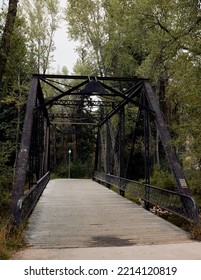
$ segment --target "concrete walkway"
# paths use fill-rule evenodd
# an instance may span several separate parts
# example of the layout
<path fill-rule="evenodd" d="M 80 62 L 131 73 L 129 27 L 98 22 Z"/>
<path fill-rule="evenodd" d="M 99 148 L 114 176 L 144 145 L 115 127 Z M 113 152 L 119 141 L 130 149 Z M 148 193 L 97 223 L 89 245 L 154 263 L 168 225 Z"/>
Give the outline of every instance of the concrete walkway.
<path fill-rule="evenodd" d="M 59 179 L 50 181 L 35 209 L 30 217 L 28 229 L 26 233 L 26 239 L 29 247 L 15 255 L 14 259 L 119 259 L 201 259 L 201 243 L 193 242 L 190 240 L 187 233 L 177 227 L 154 215 L 110 190 L 90 180 Z"/>
<path fill-rule="evenodd" d="M 189 243 L 170 244 L 158 245 L 148 245 L 140 246 L 140 245 L 125 247 L 107 247 L 85 248 L 63 249 L 44 249 L 30 248 L 20 252 L 15 255 L 13 259 L 20 260 L 201 260 L 201 243 L 195 242 L 191 242 Z"/>

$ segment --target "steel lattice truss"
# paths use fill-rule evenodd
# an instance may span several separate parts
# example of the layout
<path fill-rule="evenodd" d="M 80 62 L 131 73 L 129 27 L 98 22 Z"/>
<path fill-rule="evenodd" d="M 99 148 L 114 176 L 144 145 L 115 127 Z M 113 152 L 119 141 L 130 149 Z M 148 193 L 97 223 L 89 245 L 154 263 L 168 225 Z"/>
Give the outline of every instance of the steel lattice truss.
<path fill-rule="evenodd" d="M 13 189 L 12 212 L 16 223 L 19 224 L 29 215 L 43 190 L 49 179 L 50 161 L 50 130 L 51 126 L 68 125 L 68 133 L 76 133 L 75 125 L 89 125 L 95 127 L 97 134 L 97 139 L 94 172 L 99 172 L 99 174 L 112 174 L 120 178 L 127 178 L 127 176 L 136 147 L 136 143 L 139 133 L 143 139 L 143 155 L 144 176 L 145 184 L 150 185 L 151 149 L 151 128 L 154 124 L 159 134 L 168 162 L 173 174 L 178 194 L 190 197 L 190 191 L 184 174 L 174 149 L 171 144 L 170 135 L 162 114 L 158 105 L 157 99 L 150 85 L 149 80 L 136 77 L 127 78 L 117 77 L 99 77 L 77 76 L 51 75 L 33 75 L 30 88 L 19 154 L 15 172 L 14 188 Z M 125 152 L 125 148 L 127 144 L 125 140 L 125 120 L 128 116 L 133 128 L 130 139 L 129 153 L 126 161 Z M 189 206 L 185 199 L 185 204 L 184 208 L 189 208 L 193 212 L 191 220 L 197 221 L 197 210 L 196 206 L 192 209 L 192 200 Z M 145 200 L 146 208 L 154 201 Z M 61 109 L 58 113 L 53 110 L 54 106 Z M 123 194 L 124 190 L 120 187 L 120 193 Z M 51 90 L 51 94 L 47 93 L 47 88 Z M 73 111 L 69 108 L 77 108 Z M 64 111 L 63 107 L 69 110 Z M 135 107 L 135 114 L 132 112 Z M 161 200 L 157 198 L 157 202 Z M 78 111 L 82 113 L 77 114 Z"/>

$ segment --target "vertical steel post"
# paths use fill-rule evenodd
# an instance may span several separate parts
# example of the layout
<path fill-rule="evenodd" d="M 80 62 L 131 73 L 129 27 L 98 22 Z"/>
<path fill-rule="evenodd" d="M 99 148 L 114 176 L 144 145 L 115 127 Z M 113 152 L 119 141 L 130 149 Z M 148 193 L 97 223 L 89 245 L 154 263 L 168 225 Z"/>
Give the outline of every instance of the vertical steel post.
<path fill-rule="evenodd" d="M 50 170 L 50 126 L 48 122 L 47 125 L 47 140 L 46 155 L 46 172 Z"/>
<path fill-rule="evenodd" d="M 139 108 L 138 111 L 136 119 L 135 124 L 132 135 L 131 144 L 130 150 L 127 162 L 125 169 L 125 173 L 124 177 L 127 178 L 128 178 L 127 175 L 128 177 L 129 166 L 131 162 L 132 158 L 134 154 L 135 141 L 136 141 L 137 136 L 137 132 L 140 121 L 141 116 L 142 112 L 141 108 L 140 110 Z M 135 175 L 135 170 L 133 170 L 133 175 Z M 134 177 L 131 178 L 134 179 Z"/>
<path fill-rule="evenodd" d="M 95 156 L 94 169 L 94 173 L 99 170 L 99 162 L 100 146 L 100 126 L 98 126 L 98 128 L 96 140 L 96 147 Z M 93 178 L 94 180 L 94 177 Z"/>
<path fill-rule="evenodd" d="M 111 141 L 110 137 L 109 124 L 107 120 L 106 125 L 106 173 L 109 174 L 110 174 L 111 160 Z M 110 184 L 109 185 L 107 182 L 106 187 L 110 188 L 111 187 Z"/>
<path fill-rule="evenodd" d="M 23 129 L 20 150 L 18 154 L 13 187 L 12 196 L 11 214 L 15 223 L 20 225 L 21 221 L 20 216 L 20 211 L 18 205 L 18 200 L 23 196 L 26 177 L 27 171 L 27 167 L 30 149 L 32 131 L 34 114 L 33 111 L 35 107 L 36 103 L 38 86 L 38 78 L 34 77 L 31 82 L 30 90 L 27 103 L 25 119 Z"/>
<path fill-rule="evenodd" d="M 144 149 L 145 149 L 144 153 L 144 157 L 145 173 L 145 182 L 146 184 L 150 184 L 150 147 L 149 143 L 150 139 L 149 124 L 149 114 L 148 110 L 144 109 Z M 148 106 L 147 101 L 145 95 L 144 98 L 144 106 Z"/>
<path fill-rule="evenodd" d="M 144 107 L 146 107 L 144 110 L 144 159 L 145 177 L 145 184 L 148 185 L 150 184 L 150 145 L 149 143 L 150 139 L 149 122 L 150 120 L 149 115 L 149 111 L 146 109 L 148 107 L 148 103 L 145 95 L 143 92 L 143 103 Z M 148 199 L 149 197 L 149 187 L 147 186 L 145 186 L 145 198 Z M 145 206 L 145 209 L 149 210 L 149 203 L 145 201 L 144 208 Z"/>
<path fill-rule="evenodd" d="M 119 175 L 121 178 L 124 177 L 125 167 L 124 149 L 125 143 L 125 109 L 126 108 L 122 107 L 119 113 L 119 119 L 120 117 L 119 124 Z M 119 193 L 121 194 L 119 195 L 125 196 L 125 191 L 121 189 L 120 189 Z M 120 181 L 121 183 L 121 180 Z"/>
<path fill-rule="evenodd" d="M 71 176 L 71 149 L 69 149 L 68 153 L 69 157 L 68 170 L 68 177 L 70 180 Z"/>

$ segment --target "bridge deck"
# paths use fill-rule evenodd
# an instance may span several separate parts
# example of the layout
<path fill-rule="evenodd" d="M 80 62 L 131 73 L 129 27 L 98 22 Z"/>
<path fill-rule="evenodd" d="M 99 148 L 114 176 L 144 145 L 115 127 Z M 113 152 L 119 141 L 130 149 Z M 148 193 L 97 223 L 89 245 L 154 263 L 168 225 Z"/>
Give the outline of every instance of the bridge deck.
<path fill-rule="evenodd" d="M 50 181 L 32 214 L 29 221 L 29 226 L 26 234 L 27 242 L 36 248 L 76 248 L 99 247 L 129 246 L 136 245 L 179 243 L 190 242 L 187 233 L 177 227 L 154 215 L 110 190 L 90 180 L 66 179 L 57 179 Z"/>

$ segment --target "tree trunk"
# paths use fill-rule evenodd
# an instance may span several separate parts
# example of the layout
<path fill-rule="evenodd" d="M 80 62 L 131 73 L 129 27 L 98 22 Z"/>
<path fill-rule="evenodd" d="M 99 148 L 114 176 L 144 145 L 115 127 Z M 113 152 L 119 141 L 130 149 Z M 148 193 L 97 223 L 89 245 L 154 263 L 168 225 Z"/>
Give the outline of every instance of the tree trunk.
<path fill-rule="evenodd" d="M 0 89 L 2 89 L 2 83 L 3 77 L 5 73 L 5 70 L 9 54 L 11 50 L 10 48 L 11 46 L 10 45 L 12 33 L 14 29 L 15 20 L 17 11 L 17 6 L 18 0 L 9 0 L 8 12 L 6 18 L 5 26 L 3 32 L 0 44 L 0 62 L 1 60 L 0 67 Z"/>

